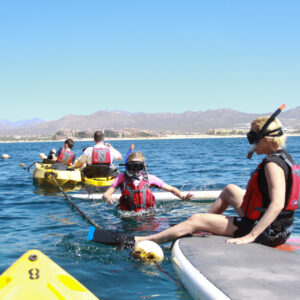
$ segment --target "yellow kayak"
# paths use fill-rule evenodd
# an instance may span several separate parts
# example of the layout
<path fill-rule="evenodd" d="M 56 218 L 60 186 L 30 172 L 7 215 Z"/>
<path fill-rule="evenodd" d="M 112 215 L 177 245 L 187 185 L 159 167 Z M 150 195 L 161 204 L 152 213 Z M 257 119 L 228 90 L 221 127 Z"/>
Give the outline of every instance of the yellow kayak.
<path fill-rule="evenodd" d="M 106 187 L 111 186 L 115 179 L 115 177 L 106 177 L 92 178 L 84 177 L 82 181 L 87 185 L 97 186 L 101 186 Z"/>
<path fill-rule="evenodd" d="M 68 183 L 69 184 L 76 184 L 81 182 L 81 174 L 80 169 L 68 168 L 64 170 L 55 169 L 54 165 L 36 162 L 34 166 L 33 175 L 33 179 L 37 181 L 41 184 L 47 183 L 50 184 L 56 185 L 54 181 L 52 176 L 54 176 L 58 183 L 62 186 Z"/>
<path fill-rule="evenodd" d="M 23 255 L 0 276 L 0 299 L 5 300 L 18 300 L 22 299 L 39 300 L 66 300 L 99 299 L 94 295 L 77 280 L 65 271 L 49 258 L 41 252 L 37 250 L 30 250 Z"/>

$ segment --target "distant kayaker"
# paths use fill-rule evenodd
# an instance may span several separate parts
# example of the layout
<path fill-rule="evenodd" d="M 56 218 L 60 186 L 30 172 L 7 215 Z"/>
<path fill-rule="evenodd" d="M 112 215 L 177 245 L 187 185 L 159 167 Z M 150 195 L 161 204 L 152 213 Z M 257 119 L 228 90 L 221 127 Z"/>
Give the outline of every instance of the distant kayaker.
<path fill-rule="evenodd" d="M 140 152 L 133 152 L 129 154 L 127 163 L 125 164 L 126 168 L 125 172 L 118 175 L 112 185 L 103 195 L 103 199 L 109 204 L 113 204 L 115 200 L 111 197 L 118 187 L 121 189 L 121 196 L 119 200 L 119 205 L 121 210 L 134 211 L 146 210 L 155 207 L 155 198 L 151 191 L 150 187 L 155 187 L 172 193 L 176 196 L 182 199 L 190 199 L 193 195 L 189 193 L 185 195 L 175 187 L 169 185 L 165 183 L 160 179 L 154 175 L 148 174 L 145 162 L 145 156 Z"/>
<path fill-rule="evenodd" d="M 55 151 L 57 150 L 53 149 L 49 152 L 48 157 L 43 153 L 40 153 L 40 156 L 44 163 L 51 163 L 56 162 L 60 163 L 71 166 L 70 165 L 74 164 L 76 155 L 72 150 L 73 146 L 74 147 L 74 140 L 69 138 L 65 140 L 64 145 L 64 146 L 60 148 L 57 152 Z"/>
<path fill-rule="evenodd" d="M 119 173 L 114 165 L 112 164 L 114 160 L 119 161 L 122 159 L 121 153 L 117 150 L 109 143 L 104 143 L 105 137 L 103 131 L 96 131 L 94 134 L 94 140 L 95 146 L 86 148 L 83 153 L 78 159 L 75 163 L 75 168 L 80 168 L 84 167 L 83 172 L 86 177 L 102 177 L 118 175 Z"/>
<path fill-rule="evenodd" d="M 250 144 L 253 146 L 249 155 L 250 157 L 254 151 L 258 154 L 265 154 L 266 156 L 250 178 L 247 188 L 246 193 L 238 186 L 231 184 L 227 185 L 211 207 L 207 213 L 199 213 L 192 216 L 187 220 L 157 234 L 146 236 L 136 236 L 134 241 L 151 240 L 158 243 L 162 243 L 177 239 L 182 236 L 194 233 L 200 231 L 206 231 L 214 234 L 232 237 L 232 239 L 228 239 L 226 243 L 235 244 L 245 244 L 255 242 L 274 247 L 275 246 L 285 243 L 293 228 L 294 212 L 298 205 L 300 180 L 299 176 L 300 166 L 296 166 L 293 160 L 284 148 L 286 137 L 282 131 L 282 125 L 275 117 L 280 111 L 277 110 L 271 117 L 262 117 L 254 120 L 251 125 L 251 129 L 247 136 Z M 231 205 L 239 215 L 237 217 L 221 215 Z M 124 236 L 125 242 L 128 237 Z"/>

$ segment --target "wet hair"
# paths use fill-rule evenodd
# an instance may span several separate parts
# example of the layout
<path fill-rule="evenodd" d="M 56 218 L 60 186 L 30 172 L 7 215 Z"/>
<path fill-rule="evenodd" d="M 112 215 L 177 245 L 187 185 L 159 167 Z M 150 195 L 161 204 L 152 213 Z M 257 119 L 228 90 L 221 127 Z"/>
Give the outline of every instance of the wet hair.
<path fill-rule="evenodd" d="M 101 131 L 97 131 L 95 132 L 94 133 L 94 141 L 98 143 L 99 142 L 103 141 L 104 139 L 104 133 Z"/>
<path fill-rule="evenodd" d="M 256 119 L 252 121 L 251 125 L 255 130 L 255 131 L 259 132 L 270 117 L 271 116 L 265 116 Z M 272 133 L 270 137 L 269 135 L 268 138 L 271 138 L 274 143 L 278 146 L 280 147 L 284 147 L 285 145 L 286 139 L 286 135 L 284 134 L 280 136 L 274 137 L 272 137 Z M 268 132 L 279 128 L 283 126 L 282 125 L 281 122 L 277 119 L 276 118 L 269 124 L 270 125 L 266 128 L 265 133 L 269 133 Z M 273 133 L 276 134 L 276 133 L 277 132 Z"/>
<path fill-rule="evenodd" d="M 70 149 L 72 149 L 74 145 L 74 143 L 73 139 L 70 139 L 70 138 L 64 141 L 66 142 L 63 143 L 67 144 Z"/>

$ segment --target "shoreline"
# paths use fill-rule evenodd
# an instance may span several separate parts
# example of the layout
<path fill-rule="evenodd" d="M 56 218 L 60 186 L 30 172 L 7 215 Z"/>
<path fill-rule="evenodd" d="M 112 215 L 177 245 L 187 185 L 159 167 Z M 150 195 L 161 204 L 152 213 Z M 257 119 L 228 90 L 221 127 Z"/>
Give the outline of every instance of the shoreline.
<path fill-rule="evenodd" d="M 246 135 L 213 135 L 203 134 L 199 134 L 197 135 L 171 135 L 159 137 L 138 137 L 110 138 L 105 138 L 106 141 L 120 141 L 125 140 L 123 141 L 133 140 L 131 141 L 140 140 L 159 140 L 192 139 L 212 139 L 233 138 L 246 138 Z M 16 140 L 6 140 L 0 141 L 0 143 L 33 143 L 42 142 L 40 143 L 49 142 L 61 142 L 65 141 L 66 137 L 62 139 L 56 140 L 28 140 L 24 139 Z M 72 138 L 75 142 L 86 141 L 91 142 L 89 141 L 93 142 L 93 138 L 88 138 L 82 139 Z M 287 137 L 295 137 L 300 136 L 300 134 L 286 134 Z"/>

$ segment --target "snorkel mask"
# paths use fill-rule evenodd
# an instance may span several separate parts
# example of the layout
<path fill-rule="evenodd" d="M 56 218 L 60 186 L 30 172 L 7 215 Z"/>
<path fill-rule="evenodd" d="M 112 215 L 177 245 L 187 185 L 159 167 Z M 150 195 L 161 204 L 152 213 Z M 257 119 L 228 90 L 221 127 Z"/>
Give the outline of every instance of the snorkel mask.
<path fill-rule="evenodd" d="M 127 162 L 125 165 L 128 171 L 137 172 L 142 171 L 144 168 L 144 163 L 140 161 L 129 161 L 131 162 Z"/>
<path fill-rule="evenodd" d="M 259 142 L 263 137 L 268 136 L 274 137 L 281 136 L 283 135 L 282 128 L 280 127 L 270 131 L 266 132 L 267 127 L 271 124 L 278 114 L 285 108 L 285 104 L 282 104 L 270 117 L 266 122 L 262 128 L 258 133 L 252 130 L 251 130 L 247 133 L 247 137 L 250 145 L 253 145 L 248 153 L 247 158 L 250 160 L 252 156 L 256 149 L 256 147 Z"/>
<path fill-rule="evenodd" d="M 139 161 L 131 161 L 126 163 L 125 164 L 125 175 L 129 178 L 138 180 L 141 173 L 141 172 L 144 168 L 145 167 L 143 162 Z"/>

